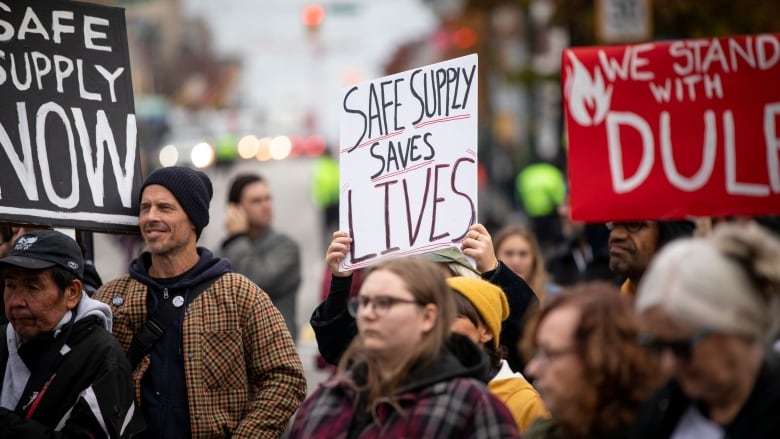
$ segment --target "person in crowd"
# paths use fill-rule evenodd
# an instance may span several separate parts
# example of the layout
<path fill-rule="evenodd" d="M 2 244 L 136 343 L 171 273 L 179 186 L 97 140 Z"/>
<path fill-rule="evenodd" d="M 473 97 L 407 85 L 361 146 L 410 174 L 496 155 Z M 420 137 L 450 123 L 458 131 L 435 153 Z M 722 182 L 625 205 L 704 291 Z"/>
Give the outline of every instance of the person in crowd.
<path fill-rule="evenodd" d="M 485 384 L 492 372 L 487 356 L 464 336 L 451 333 L 450 328 L 455 318 L 454 298 L 440 269 L 432 262 L 420 256 L 382 260 L 367 270 L 358 296 L 350 300 L 349 311 L 357 319 L 358 333 L 341 359 L 337 374 L 319 386 L 303 403 L 293 419 L 289 434 L 289 438 L 367 438 L 371 437 L 460 438 L 518 438 L 517 426 L 505 405 L 486 389 Z"/>
<path fill-rule="evenodd" d="M 185 167 L 173 166 L 155 170 L 141 183 L 139 225 L 147 249 L 131 263 L 128 274 L 106 283 L 93 296 L 110 304 L 116 318 L 113 332 L 131 360 L 137 396 L 150 433 L 159 438 L 198 437 L 221 438 L 277 437 L 284 431 L 291 416 L 305 396 L 306 386 L 302 366 L 293 341 L 281 315 L 261 288 L 246 277 L 232 271 L 228 260 L 215 257 L 209 250 L 196 244 L 209 219 L 209 204 L 214 190 L 207 174 Z"/>
<path fill-rule="evenodd" d="M 686 239 L 668 245 L 654 259 L 639 286 L 636 308 L 646 328 L 642 343 L 659 355 L 662 373 L 671 380 L 649 398 L 637 421 L 636 438 L 779 438 L 780 432 L 780 360 L 771 347 L 780 323 L 780 242 L 756 223 L 742 224 L 723 224 L 716 227 L 711 236 Z"/>
<path fill-rule="evenodd" d="M 488 384 L 488 389 L 507 405 L 514 418 L 521 433 L 525 431 L 537 417 L 550 417 L 537 392 L 520 373 L 512 371 L 504 357 L 505 349 L 499 345 L 501 322 L 508 317 L 509 307 L 504 293 L 500 288 L 482 279 L 457 276 L 447 278 L 447 284 L 455 293 L 456 317 L 452 327 L 452 331 L 466 336 L 485 351 L 488 356 L 492 370 L 491 378 Z"/>
<path fill-rule="evenodd" d="M 74 239 L 58 231 L 34 230 L 19 236 L 7 256 L 0 260 L 0 270 L 4 283 L 5 311 L 10 321 L 0 327 L 5 337 L 0 349 L 0 438 L 129 438 L 141 426 L 139 417 L 135 413 L 134 392 L 130 364 L 116 339 L 111 335 L 112 315 L 108 306 L 87 296 L 83 291 L 84 260 L 80 248 Z"/>
<path fill-rule="evenodd" d="M 675 239 L 692 236 L 695 229 L 695 223 L 687 220 L 671 221 L 644 221 L 616 222 L 610 222 L 606 224 L 609 231 L 609 267 L 616 274 L 625 278 L 620 290 L 625 294 L 634 297 L 638 285 L 653 256 L 665 245 Z"/>
<path fill-rule="evenodd" d="M 527 282 L 542 303 L 547 295 L 548 289 L 553 293 L 557 293 L 560 288 L 548 281 L 548 275 L 545 268 L 545 263 L 541 250 L 534 234 L 527 228 L 517 225 L 508 225 L 498 231 L 493 239 L 494 251 L 497 258 L 502 261 L 515 273 Z"/>
<path fill-rule="evenodd" d="M 278 232 L 271 227 L 273 216 L 273 204 L 271 192 L 264 178 L 256 174 L 240 174 L 233 179 L 228 194 L 228 205 L 225 218 L 225 228 L 228 236 L 221 245 L 221 255 L 230 260 L 235 271 L 244 275 L 257 284 L 269 295 L 273 303 L 280 311 L 294 340 L 297 340 L 296 304 L 301 278 L 301 259 L 299 245 L 288 236 Z"/>
<path fill-rule="evenodd" d="M 573 220 L 570 214 L 570 207 L 567 196 L 557 209 L 560 220 L 562 241 L 553 248 L 547 259 L 546 267 L 555 284 L 563 287 L 586 281 L 601 280 L 618 283 L 618 276 L 610 270 L 608 241 L 609 231 L 603 223 L 586 223 Z"/>
<path fill-rule="evenodd" d="M 6 226 L 0 226 L 0 258 L 4 258 L 10 254 L 14 241 L 20 236 L 26 233 L 26 229 L 20 227 Z M 3 295 L 4 287 L 4 282 L 2 282 L 2 276 L 0 273 L 0 325 L 4 324 L 8 322 L 5 311 Z"/>
<path fill-rule="evenodd" d="M 531 228 L 543 250 L 543 254 L 547 255 L 550 248 L 556 245 L 561 240 L 560 218 L 557 212 L 557 206 L 563 202 L 567 192 L 567 186 L 565 174 L 559 167 L 551 163 L 537 162 L 526 166 L 516 175 L 515 184 L 517 198 L 521 203 L 524 211 L 530 220 Z"/>
<path fill-rule="evenodd" d="M 491 237 L 482 224 L 474 224 L 469 229 L 461 245 L 462 252 L 457 249 L 443 249 L 424 254 L 432 261 L 438 262 L 440 269 L 448 276 L 467 276 L 480 277 L 501 287 L 509 301 L 510 315 L 503 323 L 500 344 L 508 349 L 507 360 L 514 371 L 522 370 L 522 356 L 519 351 L 518 344 L 527 311 L 538 307 L 538 299 L 526 282 L 495 257 Z M 331 272 L 332 277 L 328 296 L 312 313 L 310 323 L 314 331 L 319 351 L 327 363 L 336 365 L 357 331 L 355 320 L 347 311 L 352 275 L 351 271 L 340 272 L 339 264 L 350 250 L 351 240 L 347 232 L 338 231 L 333 233 L 333 238 L 326 253 L 325 261 Z M 475 269 L 465 256 L 471 257 L 476 263 Z"/>
<path fill-rule="evenodd" d="M 621 294 L 617 285 L 601 281 L 583 282 L 567 289 L 544 305 L 538 316 L 530 321 L 524 341 L 530 359 L 524 374 L 530 378 L 553 418 L 536 420 L 524 437 L 529 439 L 550 438 L 581 439 L 586 438 L 627 438 L 642 402 L 660 383 L 655 362 L 651 354 L 636 342 L 640 333 L 639 321 L 631 306 L 631 299 Z"/>
<path fill-rule="evenodd" d="M 14 241 L 20 236 L 26 232 L 26 230 L 22 228 L 9 226 L 0 226 L 0 258 L 6 257 L 10 252 L 13 246 Z"/>

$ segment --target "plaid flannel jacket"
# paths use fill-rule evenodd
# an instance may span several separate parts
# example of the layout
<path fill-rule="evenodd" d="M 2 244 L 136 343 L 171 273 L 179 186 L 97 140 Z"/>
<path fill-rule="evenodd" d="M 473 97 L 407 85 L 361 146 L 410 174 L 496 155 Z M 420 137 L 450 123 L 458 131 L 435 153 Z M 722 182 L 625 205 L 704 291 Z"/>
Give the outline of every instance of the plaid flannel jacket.
<path fill-rule="evenodd" d="M 187 308 L 183 325 L 183 349 L 185 353 L 185 372 L 192 438 L 218 438 L 230 434 L 232 438 L 277 438 L 284 432 L 289 420 L 305 397 L 306 385 L 302 365 L 293 341 L 281 315 L 264 292 L 246 277 L 236 273 L 227 273 L 197 297 Z M 114 315 L 113 332 L 126 352 L 129 347 L 133 336 L 147 318 L 146 313 L 147 287 L 127 274 L 106 284 L 95 293 L 94 298 L 109 304 Z M 151 361 L 148 354 L 133 372 L 137 400 L 140 401 L 141 381 Z"/>
<path fill-rule="evenodd" d="M 484 384 L 469 378 L 452 378 L 417 390 L 396 395 L 392 404 L 388 401 L 377 406 L 375 418 L 354 437 L 362 439 L 402 438 L 437 439 L 474 439 L 495 438 L 508 439 L 520 437 L 515 422 L 506 406 L 486 389 Z M 356 397 L 355 391 L 335 376 L 319 386 L 301 406 L 292 423 L 289 439 L 346 439 L 355 413 L 354 401 Z"/>

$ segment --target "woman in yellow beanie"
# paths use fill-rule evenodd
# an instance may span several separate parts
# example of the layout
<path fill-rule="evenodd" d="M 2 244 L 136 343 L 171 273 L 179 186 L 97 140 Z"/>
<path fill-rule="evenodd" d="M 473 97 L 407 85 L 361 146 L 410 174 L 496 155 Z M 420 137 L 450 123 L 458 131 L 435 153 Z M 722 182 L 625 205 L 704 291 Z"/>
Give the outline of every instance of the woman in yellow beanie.
<path fill-rule="evenodd" d="M 481 347 L 489 356 L 494 372 L 493 378 L 488 383 L 489 390 L 507 405 L 515 420 L 520 431 L 524 432 L 537 417 L 550 417 L 538 393 L 520 373 L 513 372 L 505 359 L 503 359 L 505 348 L 499 346 L 501 323 L 509 315 L 509 307 L 504 292 L 498 287 L 482 279 L 466 277 L 449 277 L 446 283 L 456 292 L 455 299 L 457 310 L 457 316 L 451 330 L 466 336 Z"/>

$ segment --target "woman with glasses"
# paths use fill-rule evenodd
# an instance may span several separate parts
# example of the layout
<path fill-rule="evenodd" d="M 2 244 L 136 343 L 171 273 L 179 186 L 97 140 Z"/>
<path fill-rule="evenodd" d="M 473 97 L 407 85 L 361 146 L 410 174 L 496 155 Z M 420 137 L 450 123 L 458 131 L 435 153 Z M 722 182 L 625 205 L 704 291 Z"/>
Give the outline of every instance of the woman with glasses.
<path fill-rule="evenodd" d="M 506 295 L 510 308 L 509 316 L 502 325 L 501 344 L 507 347 L 508 351 L 507 359 L 513 370 L 522 370 L 522 362 L 516 348 L 527 311 L 538 307 L 539 302 L 536 296 L 526 282 L 495 257 L 491 236 L 482 224 L 475 224 L 470 227 L 461 244 L 462 251 L 456 248 L 447 248 L 426 253 L 425 257 L 434 262 L 446 276 L 465 276 L 480 277 L 500 287 Z M 353 271 L 340 271 L 340 263 L 350 251 L 352 240 L 347 232 L 339 231 L 333 233 L 333 237 L 325 256 L 325 262 L 331 273 L 331 280 L 327 296 L 313 312 L 310 318 L 310 323 L 314 331 L 319 352 L 327 363 L 336 365 L 350 342 L 357 332 L 355 320 L 346 310 L 353 282 Z M 471 266 L 465 255 L 470 256 L 476 263 L 476 270 Z"/>
<path fill-rule="evenodd" d="M 636 436 L 642 438 L 780 438 L 780 362 L 771 348 L 780 320 L 780 242 L 756 224 L 725 224 L 717 227 L 710 237 L 688 239 L 669 244 L 653 260 L 639 287 L 636 307 L 646 327 L 640 342 L 659 355 L 662 372 L 672 379 L 647 401 L 637 423 Z"/>
<path fill-rule="evenodd" d="M 491 371 L 486 355 L 466 338 L 449 332 L 456 315 L 453 294 L 447 285 L 443 274 L 435 263 L 420 257 L 385 260 L 368 269 L 358 295 L 349 301 L 348 310 L 357 320 L 358 334 L 342 357 L 336 374 L 317 388 L 300 407 L 291 425 L 289 438 L 365 438 L 369 437 L 446 438 L 510 438 L 519 436 L 514 420 L 504 404 L 487 390 L 484 383 L 489 379 Z"/>
<path fill-rule="evenodd" d="M 530 358 L 525 371 L 527 377 L 531 378 L 552 418 L 537 420 L 524 435 L 528 439 L 554 439 L 627 438 L 642 402 L 658 383 L 656 367 L 650 354 L 637 343 L 639 323 L 627 297 L 621 296 L 617 286 L 603 281 L 593 281 L 579 284 L 552 298 L 529 324 L 523 344 Z"/>

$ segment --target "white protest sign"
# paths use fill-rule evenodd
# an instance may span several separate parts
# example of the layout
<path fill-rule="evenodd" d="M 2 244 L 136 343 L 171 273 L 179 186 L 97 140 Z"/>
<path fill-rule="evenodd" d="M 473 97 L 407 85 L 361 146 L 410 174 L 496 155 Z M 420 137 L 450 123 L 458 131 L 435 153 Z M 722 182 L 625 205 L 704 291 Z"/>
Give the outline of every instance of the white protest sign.
<path fill-rule="evenodd" d="M 469 227 L 476 222 L 477 202 L 477 95 L 478 89 L 477 54 L 467 56 L 411 70 L 344 88 L 340 121 L 340 230 L 348 231 L 353 240 L 350 252 L 342 263 L 341 270 L 350 270 L 371 264 L 383 258 L 411 255 L 454 246 L 464 238 Z"/>

